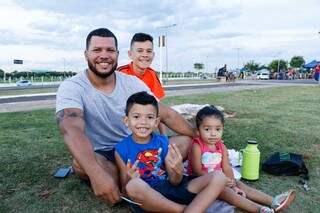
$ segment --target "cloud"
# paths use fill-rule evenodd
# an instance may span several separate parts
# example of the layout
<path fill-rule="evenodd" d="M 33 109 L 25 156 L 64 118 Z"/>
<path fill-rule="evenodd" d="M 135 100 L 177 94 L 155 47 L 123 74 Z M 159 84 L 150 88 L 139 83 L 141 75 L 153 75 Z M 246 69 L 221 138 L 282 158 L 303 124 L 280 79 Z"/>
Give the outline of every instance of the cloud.
<path fill-rule="evenodd" d="M 62 58 L 78 71 L 86 67 L 83 57 L 83 51 L 85 47 L 85 39 L 88 33 L 95 28 L 106 27 L 112 30 L 118 38 L 120 54 L 119 64 L 128 63 L 127 53 L 131 36 L 137 32 L 145 32 L 154 36 L 156 45 L 158 35 L 167 34 L 168 38 L 169 68 L 173 70 L 191 70 L 194 62 L 210 61 L 211 67 L 218 67 L 225 63 L 234 68 L 237 64 L 237 50 L 241 64 L 253 59 L 261 63 L 269 63 L 279 51 L 284 59 L 289 59 L 294 55 L 303 55 L 307 59 L 313 59 L 320 55 L 320 38 L 318 34 L 320 27 L 316 19 L 319 15 L 320 6 L 317 0 L 281 0 L 258 1 L 252 0 L 188 0 L 182 1 L 166 0 L 162 1 L 148 0 L 135 1 L 119 0 L 96 0 L 92 1 L 78 0 L 58 1 L 32 0 L 7 0 L 0 3 L 0 22 L 0 61 L 12 61 L 13 57 L 20 57 L 30 63 L 35 68 L 47 67 L 61 69 L 63 68 Z M 155 45 L 156 57 L 153 64 L 154 69 L 159 69 L 159 48 Z M 168 29 L 164 26 L 177 25 Z M 10 64 L 0 63 L 9 68 Z"/>

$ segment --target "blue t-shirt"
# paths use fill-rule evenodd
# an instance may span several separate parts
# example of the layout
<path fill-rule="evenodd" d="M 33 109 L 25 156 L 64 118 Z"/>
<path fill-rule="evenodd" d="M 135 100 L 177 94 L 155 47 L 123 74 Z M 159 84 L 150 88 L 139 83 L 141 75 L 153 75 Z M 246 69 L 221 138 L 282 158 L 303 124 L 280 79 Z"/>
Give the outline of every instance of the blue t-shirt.
<path fill-rule="evenodd" d="M 161 180 L 167 179 L 167 173 L 165 172 L 164 163 L 168 150 L 168 146 L 169 142 L 167 137 L 165 136 L 152 133 L 152 137 L 150 141 L 146 144 L 140 144 L 135 142 L 131 135 L 127 137 L 117 144 L 116 143 L 115 149 L 120 156 L 126 165 L 129 158 L 131 164 L 134 164 L 136 160 L 139 160 L 138 166 L 140 177 L 141 178 L 150 185 L 153 186 Z"/>

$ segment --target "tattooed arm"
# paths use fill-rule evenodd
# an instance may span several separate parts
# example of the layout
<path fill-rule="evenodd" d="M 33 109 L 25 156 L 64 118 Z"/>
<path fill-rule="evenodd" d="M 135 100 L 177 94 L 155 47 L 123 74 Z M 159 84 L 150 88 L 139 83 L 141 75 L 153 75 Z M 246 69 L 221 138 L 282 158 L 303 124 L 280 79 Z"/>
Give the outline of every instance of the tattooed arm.
<path fill-rule="evenodd" d="M 89 140 L 85 134 L 85 122 L 83 118 L 83 111 L 79 109 L 73 108 L 69 108 L 57 112 L 56 117 L 59 127 L 64 139 L 64 141 L 75 160 L 76 160 L 89 178 L 94 192 L 96 196 L 100 197 L 107 201 L 112 203 L 116 203 L 119 199 L 119 190 L 117 184 L 114 179 L 98 162 L 96 158 L 95 153 Z"/>

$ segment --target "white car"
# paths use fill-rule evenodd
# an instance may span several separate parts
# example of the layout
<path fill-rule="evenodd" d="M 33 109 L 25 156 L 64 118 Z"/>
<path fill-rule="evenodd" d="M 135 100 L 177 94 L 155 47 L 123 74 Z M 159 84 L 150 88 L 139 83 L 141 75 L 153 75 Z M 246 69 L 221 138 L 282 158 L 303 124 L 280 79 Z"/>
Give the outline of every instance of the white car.
<path fill-rule="evenodd" d="M 257 75 L 257 79 L 260 80 L 269 80 L 269 73 L 258 73 Z"/>
<path fill-rule="evenodd" d="M 31 81 L 27 80 L 21 80 L 15 83 L 17 84 L 15 85 L 20 86 L 28 86 L 32 85 Z"/>

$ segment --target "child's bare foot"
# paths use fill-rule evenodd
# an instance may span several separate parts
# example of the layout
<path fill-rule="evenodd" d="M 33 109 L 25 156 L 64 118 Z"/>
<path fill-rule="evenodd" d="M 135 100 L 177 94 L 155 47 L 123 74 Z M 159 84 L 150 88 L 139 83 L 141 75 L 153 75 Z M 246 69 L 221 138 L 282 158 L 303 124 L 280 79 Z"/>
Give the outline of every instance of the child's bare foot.
<path fill-rule="evenodd" d="M 294 190 L 290 190 L 286 192 L 281 194 L 274 197 L 272 203 L 272 208 L 276 211 L 274 212 L 278 212 L 285 209 L 289 207 L 294 200 L 295 198 L 295 192 Z"/>

